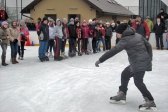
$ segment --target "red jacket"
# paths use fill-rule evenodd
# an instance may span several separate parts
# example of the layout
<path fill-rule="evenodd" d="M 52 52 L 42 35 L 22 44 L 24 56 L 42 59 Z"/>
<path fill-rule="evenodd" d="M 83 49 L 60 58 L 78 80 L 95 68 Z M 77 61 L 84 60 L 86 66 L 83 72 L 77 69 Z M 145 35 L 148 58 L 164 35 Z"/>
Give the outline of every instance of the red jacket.
<path fill-rule="evenodd" d="M 20 41 L 26 41 L 29 36 L 29 32 L 28 28 L 20 28 Z"/>
<path fill-rule="evenodd" d="M 135 21 L 132 25 L 132 27 L 137 31 L 135 32 L 141 34 L 145 39 L 145 37 L 150 35 L 150 31 L 148 26 L 146 22 L 144 21 L 142 21 L 140 25 L 137 25 Z"/>
<path fill-rule="evenodd" d="M 105 29 L 102 27 L 100 27 L 101 33 L 102 31 L 102 36 L 105 36 Z"/>
<path fill-rule="evenodd" d="M 81 38 L 81 28 L 76 28 L 76 34 L 77 36 L 75 37 L 80 38 Z"/>
<path fill-rule="evenodd" d="M 82 34 L 82 38 L 89 38 L 90 31 L 88 26 L 82 26 L 82 30 L 81 28 Z"/>
<path fill-rule="evenodd" d="M 8 15 L 7 15 L 6 11 L 2 11 L 1 9 L 0 14 L 0 21 L 6 21 L 8 19 Z"/>

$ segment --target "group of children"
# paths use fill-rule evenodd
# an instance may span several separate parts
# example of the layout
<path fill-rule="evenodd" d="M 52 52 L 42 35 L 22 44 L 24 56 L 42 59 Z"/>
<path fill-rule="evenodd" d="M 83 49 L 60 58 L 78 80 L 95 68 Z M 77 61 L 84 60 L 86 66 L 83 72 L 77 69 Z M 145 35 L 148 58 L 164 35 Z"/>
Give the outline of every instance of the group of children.
<path fill-rule="evenodd" d="M 49 58 L 54 57 L 54 60 L 59 61 L 64 59 L 68 57 L 73 57 L 77 54 L 79 55 L 77 56 L 82 56 L 84 54 L 88 55 L 91 53 L 96 53 L 101 51 L 100 46 L 102 41 L 103 48 L 103 51 L 112 49 L 111 48 L 111 47 L 112 30 L 108 21 L 105 26 L 103 23 L 96 23 L 90 19 L 89 21 L 83 20 L 81 24 L 79 20 L 74 20 L 72 17 L 69 22 L 66 18 L 61 19 L 63 20 L 57 19 L 56 21 L 56 26 L 53 19 L 44 17 L 38 30 L 37 33 L 39 37 L 40 46 L 39 49 L 39 57 L 40 61 L 49 61 Z M 66 55 L 65 54 L 65 47 L 68 40 L 69 46 L 68 56 Z M 52 50 L 53 48 L 54 54 L 53 56 Z"/>

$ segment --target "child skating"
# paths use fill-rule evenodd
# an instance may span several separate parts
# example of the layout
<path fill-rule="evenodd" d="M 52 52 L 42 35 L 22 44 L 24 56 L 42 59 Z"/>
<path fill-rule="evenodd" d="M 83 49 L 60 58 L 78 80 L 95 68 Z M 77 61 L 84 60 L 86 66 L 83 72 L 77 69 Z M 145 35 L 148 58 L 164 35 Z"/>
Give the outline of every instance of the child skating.
<path fill-rule="evenodd" d="M 130 78 L 132 77 L 134 78 L 134 82 L 136 86 L 142 94 L 145 100 L 145 103 L 141 105 L 139 105 L 139 110 L 142 111 L 156 111 L 156 105 L 154 101 L 154 99 L 150 92 L 148 90 L 146 86 L 143 82 L 143 79 L 146 71 L 152 71 L 152 55 L 153 57 L 151 45 L 149 43 L 142 35 L 137 34 L 134 29 L 129 26 L 128 25 L 127 23 L 123 23 L 118 26 L 116 30 L 117 36 L 117 38 L 120 38 L 120 40 L 118 44 L 112 49 L 99 58 L 99 60 L 95 63 L 96 67 L 99 67 L 99 64 L 102 63 L 108 59 L 112 57 L 123 50 L 127 50 L 126 51 L 128 55 L 128 58 L 130 65 L 126 67 L 123 71 L 121 75 L 121 86 L 119 87 L 119 91 L 117 95 L 110 98 L 110 102 L 113 103 L 125 104 L 126 102 L 127 88 Z"/>

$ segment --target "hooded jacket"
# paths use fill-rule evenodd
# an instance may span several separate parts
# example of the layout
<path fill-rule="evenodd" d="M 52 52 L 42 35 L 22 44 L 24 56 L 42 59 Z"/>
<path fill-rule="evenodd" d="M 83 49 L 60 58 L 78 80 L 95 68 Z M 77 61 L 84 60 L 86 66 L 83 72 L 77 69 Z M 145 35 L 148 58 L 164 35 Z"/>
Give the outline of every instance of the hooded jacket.
<path fill-rule="evenodd" d="M 89 38 L 89 36 L 90 32 L 88 31 L 90 31 L 88 26 L 87 25 L 85 26 L 82 25 L 81 31 L 82 37 L 83 38 Z"/>
<path fill-rule="evenodd" d="M 7 39 L 8 34 L 7 29 L 3 28 L 0 28 L 0 39 L 1 39 L 3 44 L 8 44 L 8 37 Z"/>
<path fill-rule="evenodd" d="M 148 41 L 139 34 L 135 33 L 135 30 L 133 28 L 129 27 L 123 32 L 122 37 L 117 45 L 112 49 L 103 55 L 99 60 L 101 63 L 112 57 L 123 50 L 126 50 L 128 56 L 130 71 L 133 73 L 141 71 L 151 71 L 152 69 L 152 56 L 153 56 L 152 52 L 152 48 Z"/>
<path fill-rule="evenodd" d="M 161 23 L 162 22 L 165 26 L 165 22 L 167 18 L 168 20 L 168 15 L 164 10 L 165 9 L 161 9 L 164 11 L 163 12 L 158 14 L 157 17 L 158 17 L 161 18 Z M 163 18 L 160 17 L 163 16 L 165 17 Z"/>
<path fill-rule="evenodd" d="M 56 26 L 54 29 L 54 35 L 57 37 L 62 39 L 63 37 L 63 26 L 62 25 L 58 25 L 58 21 L 60 21 L 61 24 L 61 20 L 59 19 L 57 19 L 56 22 L 57 25 Z"/>
<path fill-rule="evenodd" d="M 152 21 L 148 19 L 147 21 L 146 19 L 146 22 L 150 31 L 151 33 L 154 27 L 154 25 Z"/>
<path fill-rule="evenodd" d="M 71 24 L 71 22 L 68 26 L 69 33 L 69 37 L 72 38 L 76 39 L 76 29 L 75 24 Z"/>
<path fill-rule="evenodd" d="M 95 25 L 91 24 L 88 25 L 89 29 L 89 33 L 90 31 L 89 36 L 90 37 L 94 37 L 94 35 Z"/>
<path fill-rule="evenodd" d="M 49 28 L 48 24 L 46 24 L 42 23 L 39 28 L 37 32 L 38 36 L 40 36 L 41 32 L 42 32 L 44 36 L 43 40 L 40 41 L 48 41 L 49 39 Z"/>
<path fill-rule="evenodd" d="M 105 30 L 105 36 L 112 37 L 112 29 L 110 27 L 106 27 Z"/>

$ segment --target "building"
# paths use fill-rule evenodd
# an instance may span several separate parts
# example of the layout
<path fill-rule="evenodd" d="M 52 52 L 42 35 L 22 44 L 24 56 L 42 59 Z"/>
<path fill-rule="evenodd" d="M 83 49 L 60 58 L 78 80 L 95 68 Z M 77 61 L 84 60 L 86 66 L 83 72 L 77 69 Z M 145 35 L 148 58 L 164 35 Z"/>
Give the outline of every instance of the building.
<path fill-rule="evenodd" d="M 44 17 L 44 16 L 53 18 L 54 20 L 57 18 L 64 18 L 64 17 L 69 19 L 71 18 L 75 18 L 76 16 L 80 18 L 80 20 L 87 20 L 92 19 L 96 17 L 100 19 L 99 20 L 107 21 L 111 21 L 112 19 L 116 21 L 117 20 L 121 20 L 119 21 L 126 19 L 128 20 L 130 16 L 130 15 L 134 15 L 133 13 L 115 1 L 113 0 L 34 0 L 21 11 L 22 14 L 30 14 L 31 18 L 32 18 L 36 21 L 38 17 Z"/>

